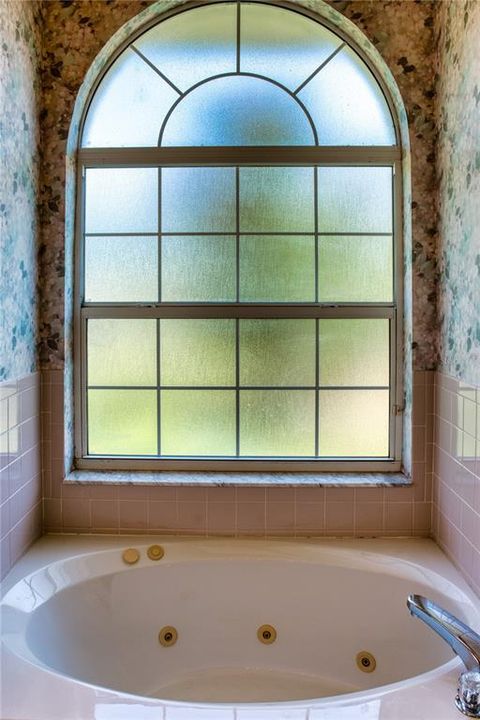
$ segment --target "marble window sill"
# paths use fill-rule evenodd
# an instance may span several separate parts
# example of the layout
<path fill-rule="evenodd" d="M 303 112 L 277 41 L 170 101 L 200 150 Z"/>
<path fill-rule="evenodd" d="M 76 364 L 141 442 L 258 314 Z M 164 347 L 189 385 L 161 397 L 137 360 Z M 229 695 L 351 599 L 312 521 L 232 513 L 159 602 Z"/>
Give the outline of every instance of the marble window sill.
<path fill-rule="evenodd" d="M 213 487 L 217 486 L 298 487 L 318 486 L 327 487 L 395 487 L 408 486 L 412 484 L 411 478 L 401 473 L 286 473 L 184 472 L 99 471 L 95 470 L 77 470 L 69 473 L 64 480 L 65 484 L 106 485 L 193 486 Z"/>

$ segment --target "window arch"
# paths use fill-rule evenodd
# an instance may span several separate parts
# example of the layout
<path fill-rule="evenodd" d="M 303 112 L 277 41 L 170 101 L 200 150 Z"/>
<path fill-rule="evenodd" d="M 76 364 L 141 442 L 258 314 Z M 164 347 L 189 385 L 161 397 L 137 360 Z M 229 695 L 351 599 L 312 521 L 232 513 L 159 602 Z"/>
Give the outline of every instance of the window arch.
<path fill-rule="evenodd" d="M 399 240 L 400 155 L 396 126 L 385 93 L 364 59 L 338 34 L 303 9 L 269 2 L 214 2 L 172 13 L 130 41 L 100 79 L 85 116 L 79 154 L 82 181 L 77 306 L 81 363 L 77 373 L 77 466 L 251 469 L 398 469 L 400 461 L 399 296 L 401 290 Z"/>

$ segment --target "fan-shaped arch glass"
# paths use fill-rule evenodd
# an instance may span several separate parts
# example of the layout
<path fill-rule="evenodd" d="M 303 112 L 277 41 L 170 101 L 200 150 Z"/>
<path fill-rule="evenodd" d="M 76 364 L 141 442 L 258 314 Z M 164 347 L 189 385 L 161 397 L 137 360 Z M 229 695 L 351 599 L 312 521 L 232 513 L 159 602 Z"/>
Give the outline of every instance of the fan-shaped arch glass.
<path fill-rule="evenodd" d="M 180 12 L 161 21 L 130 44 L 107 71 L 96 90 L 86 116 L 82 140 L 82 147 L 152 147 L 158 144 L 160 132 L 168 117 L 162 144 L 171 146 L 200 145 L 310 145 L 316 141 L 309 114 L 317 128 L 319 145 L 396 145 L 396 133 L 388 104 L 377 81 L 363 60 L 334 33 L 315 20 L 296 11 L 265 3 L 241 3 L 239 13 L 235 2 L 209 4 Z"/>

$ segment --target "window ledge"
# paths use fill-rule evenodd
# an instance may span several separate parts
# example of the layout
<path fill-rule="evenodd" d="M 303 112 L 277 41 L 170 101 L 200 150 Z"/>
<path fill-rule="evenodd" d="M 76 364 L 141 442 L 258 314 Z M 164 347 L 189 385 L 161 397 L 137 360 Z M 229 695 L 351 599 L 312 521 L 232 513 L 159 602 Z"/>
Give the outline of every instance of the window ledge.
<path fill-rule="evenodd" d="M 282 473 L 228 472 L 176 472 L 168 471 L 160 472 L 77 470 L 69 473 L 63 481 L 68 484 L 103 485 L 192 486 L 215 487 L 219 486 L 292 487 L 318 486 L 329 487 L 393 487 L 410 486 L 412 482 L 411 478 L 402 473 Z"/>

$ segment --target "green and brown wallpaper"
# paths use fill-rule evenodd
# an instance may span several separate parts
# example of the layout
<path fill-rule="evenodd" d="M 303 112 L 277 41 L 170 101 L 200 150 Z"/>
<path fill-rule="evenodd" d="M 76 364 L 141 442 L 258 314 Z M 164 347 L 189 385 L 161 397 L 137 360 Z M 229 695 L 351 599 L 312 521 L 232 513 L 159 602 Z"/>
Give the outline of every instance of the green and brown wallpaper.
<path fill-rule="evenodd" d="M 438 245 L 439 273 L 438 312 L 439 359 L 442 369 L 448 374 L 470 384 L 480 385 L 480 44 L 480 1 L 466 0 L 466 2 L 439 2 L 437 15 L 438 49 L 437 117 L 438 131 L 437 165 L 438 175 L 439 239 Z"/>

